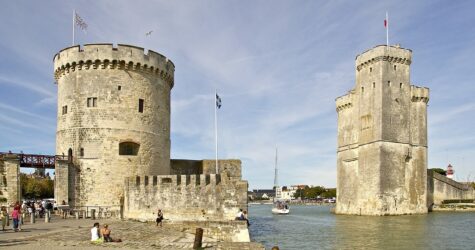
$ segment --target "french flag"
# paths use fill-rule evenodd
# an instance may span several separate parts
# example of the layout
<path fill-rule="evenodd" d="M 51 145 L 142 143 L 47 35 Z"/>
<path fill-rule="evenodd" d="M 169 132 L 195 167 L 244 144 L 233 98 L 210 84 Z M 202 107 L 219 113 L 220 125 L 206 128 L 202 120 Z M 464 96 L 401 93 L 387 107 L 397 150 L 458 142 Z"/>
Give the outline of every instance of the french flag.
<path fill-rule="evenodd" d="M 387 28 L 388 26 L 388 14 L 386 11 L 386 17 L 384 21 L 384 27 Z"/>

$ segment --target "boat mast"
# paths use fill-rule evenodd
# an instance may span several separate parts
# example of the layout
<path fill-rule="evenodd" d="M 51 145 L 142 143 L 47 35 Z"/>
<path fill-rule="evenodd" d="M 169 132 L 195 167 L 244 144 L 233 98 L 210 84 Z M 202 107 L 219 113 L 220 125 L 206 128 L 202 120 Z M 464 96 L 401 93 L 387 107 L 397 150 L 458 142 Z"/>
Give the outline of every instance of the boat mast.
<path fill-rule="evenodd" d="M 277 198 L 278 179 L 278 167 L 277 163 L 278 157 L 277 159 L 278 150 L 276 146 L 275 161 L 275 169 L 274 184 L 275 194 L 275 198 Z"/>

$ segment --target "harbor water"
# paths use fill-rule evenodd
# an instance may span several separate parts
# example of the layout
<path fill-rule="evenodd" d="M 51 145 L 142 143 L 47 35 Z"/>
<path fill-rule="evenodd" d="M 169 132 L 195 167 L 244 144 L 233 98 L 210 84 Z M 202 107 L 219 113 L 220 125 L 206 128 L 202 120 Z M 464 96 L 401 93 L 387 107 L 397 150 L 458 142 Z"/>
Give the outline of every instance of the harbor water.
<path fill-rule="evenodd" d="M 249 205 L 251 240 L 265 244 L 267 250 L 274 246 L 279 246 L 280 250 L 291 249 L 419 249 L 475 249 L 475 212 L 435 212 L 423 215 L 389 216 L 358 216 L 336 215 L 330 212 L 332 206 L 298 205 L 291 206 L 291 213 L 287 215 L 273 215 L 271 211 L 272 205 Z"/>

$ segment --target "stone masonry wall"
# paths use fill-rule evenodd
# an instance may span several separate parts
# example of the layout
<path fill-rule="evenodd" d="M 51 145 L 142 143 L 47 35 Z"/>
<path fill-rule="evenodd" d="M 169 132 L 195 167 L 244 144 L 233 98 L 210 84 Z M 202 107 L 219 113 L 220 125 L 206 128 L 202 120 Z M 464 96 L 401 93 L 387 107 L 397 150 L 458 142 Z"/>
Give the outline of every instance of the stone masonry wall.
<path fill-rule="evenodd" d="M 127 178 L 125 188 L 124 217 L 129 219 L 152 220 L 156 218 L 157 209 L 162 209 L 165 218 L 175 221 L 202 220 L 233 220 L 235 215 L 240 208 L 247 210 L 247 190 L 248 186 L 247 181 L 231 181 L 225 172 L 223 175 L 171 175 L 149 176 L 139 176 Z"/>
<path fill-rule="evenodd" d="M 443 175 L 437 173 L 431 170 L 427 170 L 428 186 L 428 195 L 427 202 L 428 208 L 435 204 L 436 205 L 441 205 L 443 200 L 468 199 L 475 199 L 475 192 L 473 188 L 469 186 L 450 179 Z"/>
<path fill-rule="evenodd" d="M 72 155 L 73 163 L 68 175 L 70 185 L 74 185 L 69 192 L 70 203 L 75 206 L 118 206 L 123 195 L 124 178 L 129 176 L 170 174 L 170 91 L 173 86 L 174 66 L 169 59 L 158 53 L 151 51 L 145 52 L 143 48 L 127 45 L 119 45 L 115 47 L 111 44 L 89 44 L 82 47 L 75 46 L 64 49 L 55 55 L 54 60 L 55 77 L 58 87 L 58 105 L 56 143 L 56 155 Z M 135 149 L 126 154 L 119 154 L 120 145 L 133 144 Z M 143 111 L 138 110 L 142 99 Z"/>
<path fill-rule="evenodd" d="M 17 201 L 21 201 L 20 171 L 20 164 L 17 155 L 13 155 L 8 154 L 3 156 L 0 160 L 0 197 L 7 200 L 4 202 L 0 202 L 5 204 L 7 203 L 11 204 Z"/>
<path fill-rule="evenodd" d="M 5 168 L 3 159 L 0 159 L 0 199 L 3 200 L 5 199 L 6 201 L 8 194 L 8 189 L 6 177 L 6 170 Z M 2 203 L 1 201 L 0 203 Z"/>
<path fill-rule="evenodd" d="M 356 72 L 356 80 L 355 87 L 346 95 L 337 98 L 336 103 L 338 118 L 337 181 L 337 202 L 335 212 L 339 214 L 378 215 L 394 215 L 403 214 L 426 213 L 427 183 L 426 171 L 427 167 L 427 104 L 429 97 L 429 89 L 415 86 L 410 84 L 410 66 L 412 59 L 412 51 L 396 46 L 377 46 L 357 56 L 355 64 Z"/>

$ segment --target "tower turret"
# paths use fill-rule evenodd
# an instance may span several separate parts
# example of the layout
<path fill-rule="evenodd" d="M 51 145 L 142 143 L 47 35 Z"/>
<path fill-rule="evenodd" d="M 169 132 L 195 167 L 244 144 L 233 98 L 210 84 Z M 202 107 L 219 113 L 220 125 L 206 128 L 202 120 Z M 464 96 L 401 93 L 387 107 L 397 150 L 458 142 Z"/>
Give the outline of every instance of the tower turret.
<path fill-rule="evenodd" d="M 361 54 L 356 57 L 356 83 L 354 88 L 346 95 L 336 99 L 338 118 L 338 192 L 337 213 L 360 214 L 398 214 L 427 212 L 426 197 L 427 135 L 426 119 L 428 96 L 428 89 L 414 86 L 410 84 L 410 66 L 412 59 L 412 51 L 398 46 L 377 46 Z"/>
<path fill-rule="evenodd" d="M 68 155 L 71 160 L 69 172 L 66 176 L 70 183 L 67 197 L 55 197 L 60 201 L 65 199 L 74 205 L 118 205 L 123 192 L 124 179 L 128 176 L 170 174 L 170 92 L 173 86 L 174 64 L 166 57 L 150 50 L 145 54 L 143 48 L 127 45 L 119 45 L 115 47 L 111 44 L 88 44 L 83 47 L 75 46 L 63 49 L 54 56 L 54 74 L 58 88 L 58 103 L 56 149 L 57 155 Z M 88 188 L 74 189 L 75 185 Z"/>

